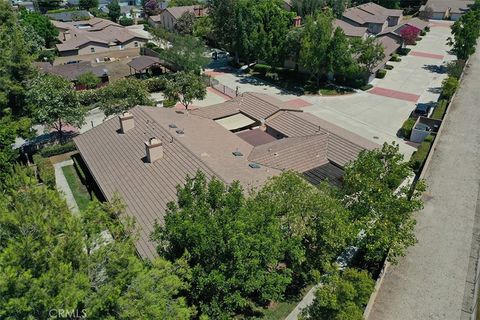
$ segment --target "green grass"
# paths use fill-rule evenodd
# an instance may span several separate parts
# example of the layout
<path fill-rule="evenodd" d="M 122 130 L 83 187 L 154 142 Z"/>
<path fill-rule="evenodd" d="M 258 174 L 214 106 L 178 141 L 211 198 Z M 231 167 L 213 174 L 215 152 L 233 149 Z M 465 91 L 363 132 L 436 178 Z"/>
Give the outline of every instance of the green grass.
<path fill-rule="evenodd" d="M 76 202 L 78 206 L 81 211 L 86 209 L 91 199 L 90 195 L 85 185 L 83 185 L 73 165 L 62 167 L 62 169 L 68 184 L 72 192 Z"/>
<path fill-rule="evenodd" d="M 434 119 L 443 119 L 446 109 L 448 105 L 448 100 L 444 99 L 440 99 L 436 107 L 433 112 L 431 117 Z"/>
<path fill-rule="evenodd" d="M 265 310 L 263 315 L 262 320 L 272 320 L 285 319 L 303 298 L 306 293 L 314 286 L 310 285 L 302 289 L 300 294 L 295 298 L 293 298 L 287 301 L 282 302 L 278 302 L 268 309 Z"/>

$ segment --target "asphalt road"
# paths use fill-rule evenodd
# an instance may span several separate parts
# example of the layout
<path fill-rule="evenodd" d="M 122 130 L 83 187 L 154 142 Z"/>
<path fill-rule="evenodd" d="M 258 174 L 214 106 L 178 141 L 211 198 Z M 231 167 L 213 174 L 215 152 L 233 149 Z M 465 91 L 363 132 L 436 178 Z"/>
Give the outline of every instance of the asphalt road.
<path fill-rule="evenodd" d="M 480 217 L 479 194 L 480 168 L 480 48 L 477 48 L 477 53 L 472 56 L 469 67 L 445 123 L 444 128 L 425 178 L 429 187 L 425 197 L 425 208 L 417 214 L 416 234 L 418 242 L 397 265 L 389 268 L 368 320 L 441 320 L 469 319 L 474 304 L 473 295 L 480 238 Z"/>

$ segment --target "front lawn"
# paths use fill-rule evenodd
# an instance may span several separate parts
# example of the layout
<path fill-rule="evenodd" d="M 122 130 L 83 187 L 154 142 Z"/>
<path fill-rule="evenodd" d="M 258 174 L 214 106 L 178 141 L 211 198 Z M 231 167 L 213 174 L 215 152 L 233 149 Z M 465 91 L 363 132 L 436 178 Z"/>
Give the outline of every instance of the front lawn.
<path fill-rule="evenodd" d="M 90 195 L 85 185 L 81 181 L 74 166 L 75 165 L 63 166 L 62 169 L 63 173 L 72 192 L 80 211 L 85 210 L 88 206 L 89 202 L 92 200 Z"/>

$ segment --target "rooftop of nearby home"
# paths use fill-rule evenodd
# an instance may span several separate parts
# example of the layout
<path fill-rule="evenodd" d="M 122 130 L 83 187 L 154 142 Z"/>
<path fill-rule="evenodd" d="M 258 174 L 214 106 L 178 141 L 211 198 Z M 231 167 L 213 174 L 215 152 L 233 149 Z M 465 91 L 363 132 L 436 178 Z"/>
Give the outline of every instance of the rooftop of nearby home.
<path fill-rule="evenodd" d="M 282 101 L 266 95 L 255 93 L 245 93 L 232 101 L 192 111 L 139 106 L 132 109 L 129 115 L 109 120 L 74 139 L 81 154 L 105 197 L 110 200 L 117 192 L 127 204 L 126 213 L 136 219 L 140 229 L 140 239 L 137 244 L 138 252 L 145 257 L 156 256 L 154 245 L 148 239 L 156 221 L 162 223 L 167 203 L 176 199 L 176 185 L 184 183 L 187 175 L 193 176 L 199 169 L 209 177 L 215 177 L 227 183 L 238 181 L 247 189 L 259 187 L 269 178 L 287 170 L 295 170 L 306 175 L 308 180 L 317 183 L 328 178 L 332 183 L 340 183 L 343 166 L 355 159 L 361 150 L 376 148 L 376 144 L 310 114 L 288 108 Z M 229 120 L 233 123 L 245 123 L 249 126 L 239 132 L 227 129 Z M 128 130 L 122 131 L 122 121 L 128 121 Z"/>
<path fill-rule="evenodd" d="M 433 12 L 445 12 L 448 10 L 452 13 L 463 13 L 468 10 L 470 6 L 474 4 L 474 0 L 428 0 L 426 4 L 420 9 L 428 8 L 427 7 L 431 8 Z"/>
<path fill-rule="evenodd" d="M 361 25 L 371 23 L 375 23 L 382 24 L 386 22 L 389 17 L 402 17 L 402 10 L 388 9 L 376 4 L 372 2 L 364 4 L 346 9 L 344 13 L 343 12 L 343 17 L 353 21 Z"/>

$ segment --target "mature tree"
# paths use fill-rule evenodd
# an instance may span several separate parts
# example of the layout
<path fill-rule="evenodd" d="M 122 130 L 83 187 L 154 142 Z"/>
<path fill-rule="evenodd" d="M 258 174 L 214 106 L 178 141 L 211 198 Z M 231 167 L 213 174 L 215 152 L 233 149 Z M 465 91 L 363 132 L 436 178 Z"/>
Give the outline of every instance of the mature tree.
<path fill-rule="evenodd" d="M 448 39 L 448 44 L 452 46 L 452 50 L 456 55 L 459 60 L 467 60 L 470 55 L 474 53 L 478 37 L 480 36 L 480 9 L 478 10 L 472 10 L 462 15 L 462 17 L 452 25 L 451 30 L 452 28 L 453 39 L 451 38 Z"/>
<path fill-rule="evenodd" d="M 153 105 L 153 102 L 150 98 L 145 83 L 139 80 L 131 78 L 126 78 L 115 81 L 104 87 L 97 89 L 97 93 L 100 107 L 104 112 L 106 116 L 121 114 L 137 105 Z"/>
<path fill-rule="evenodd" d="M 190 12 L 186 12 L 181 15 L 177 21 L 174 26 L 175 30 L 181 34 L 192 34 L 196 18 L 194 13 Z"/>
<path fill-rule="evenodd" d="M 399 145 L 394 143 L 390 145 L 385 143 L 381 149 L 360 152 L 359 158 L 345 168 L 344 183 L 342 190 L 344 205 L 352 212 L 352 220 L 356 222 L 359 234 L 358 245 L 364 252 L 366 261 L 373 263 L 381 262 L 386 256 L 391 262 L 396 262 L 397 258 L 405 254 L 407 248 L 416 242 L 414 231 L 415 220 L 412 213 L 422 208 L 421 194 L 424 190 L 424 185 L 420 180 L 411 191 L 409 185 L 400 187 L 401 182 L 412 174 L 408 162 L 404 161 L 403 156 L 399 151 Z"/>
<path fill-rule="evenodd" d="M 120 224 L 118 218 L 122 211 L 117 202 L 102 204 L 93 201 L 87 210 L 79 215 L 73 215 L 58 192 L 39 185 L 33 173 L 26 169 L 17 168 L 4 182 L 0 196 L 0 266 L 0 319 L 48 319 L 56 314 L 50 310 L 73 310 L 92 319 L 188 319 L 193 313 L 179 293 L 187 288 L 185 280 L 190 276 L 185 262 L 180 261 L 172 263 L 159 259 L 147 265 L 138 257 L 133 244 L 134 229 L 128 224 Z"/>
<path fill-rule="evenodd" d="M 50 74 L 43 74 L 33 80 L 27 93 L 27 101 L 33 116 L 38 122 L 54 128 L 62 135 L 62 130 L 65 125 L 71 125 L 79 128 L 84 122 L 86 111 L 80 106 L 77 95 L 73 88 L 72 83 L 65 79 L 59 76 Z"/>
<path fill-rule="evenodd" d="M 155 15 L 159 13 L 159 6 L 157 0 L 148 0 L 145 4 L 144 6 L 146 14 L 150 16 Z"/>
<path fill-rule="evenodd" d="M 184 255 L 192 269 L 191 292 L 192 301 L 204 313 L 215 319 L 231 318 L 237 312 L 250 311 L 259 306 L 281 297 L 291 279 L 291 270 L 283 264 L 288 240 L 283 237 L 280 225 L 270 212 L 254 210 L 255 204 L 244 197 L 243 191 L 237 181 L 228 186 L 214 178 L 208 182 L 204 174 L 199 172 L 195 178 L 188 178 L 185 185 L 177 189 L 178 203 L 169 203 L 164 225 L 156 225 L 152 238 L 158 242 L 159 253 L 171 259 L 178 259 Z"/>
<path fill-rule="evenodd" d="M 89 71 L 85 73 L 84 73 L 79 76 L 78 76 L 77 80 L 80 85 L 84 85 L 87 89 L 93 89 L 97 87 L 101 82 L 100 78 L 90 71 Z"/>
<path fill-rule="evenodd" d="M 303 33 L 303 28 L 293 28 L 287 33 L 286 38 L 286 42 L 284 47 L 285 53 L 286 58 L 291 60 L 295 62 L 295 70 L 298 70 L 298 62 L 300 58 L 301 45 L 301 41 Z"/>
<path fill-rule="evenodd" d="M 452 97 L 457 89 L 459 82 L 456 78 L 450 76 L 448 77 L 442 81 L 442 96 L 443 96 L 449 99 Z"/>
<path fill-rule="evenodd" d="M 57 41 L 57 37 L 59 33 L 58 29 L 52 24 L 50 20 L 45 16 L 35 12 L 30 12 L 26 10 L 22 10 L 20 16 L 20 20 L 22 24 L 31 26 L 39 36 L 40 35 L 44 40 L 46 45 L 49 48 L 53 47 Z"/>
<path fill-rule="evenodd" d="M 384 47 L 373 37 L 369 37 L 365 40 L 359 39 L 355 39 L 351 42 L 352 48 L 352 52 L 357 58 L 357 62 L 361 64 L 368 72 L 372 73 L 377 64 L 385 58 Z"/>
<path fill-rule="evenodd" d="M 215 39 L 213 33 L 213 24 L 212 19 L 209 15 L 201 17 L 196 18 L 193 28 L 193 35 L 196 37 L 207 39 L 210 41 L 214 41 Z"/>
<path fill-rule="evenodd" d="M 431 6 L 427 6 L 423 9 L 424 10 L 419 12 L 419 18 L 423 20 L 427 21 L 433 17 L 434 12 Z"/>
<path fill-rule="evenodd" d="M 354 62 L 350 48 L 350 44 L 342 29 L 340 28 L 336 28 L 329 43 L 326 56 L 325 67 L 327 72 L 333 75 L 337 74 L 340 75 L 344 75 L 348 69 Z"/>
<path fill-rule="evenodd" d="M 189 72 L 178 72 L 174 74 L 171 78 L 167 80 L 165 89 L 164 94 L 168 99 L 174 101 L 178 101 L 187 109 L 194 99 L 201 100 L 205 99 L 206 93 L 206 85 L 202 78 L 202 77 L 191 71 Z"/>
<path fill-rule="evenodd" d="M 198 74 L 200 74 L 201 68 L 207 64 L 209 60 L 205 54 L 205 47 L 201 40 L 189 35 L 173 35 L 171 39 L 171 46 L 162 51 L 159 55 L 163 58 L 174 63 L 179 69 L 186 71 L 193 71 Z"/>
<path fill-rule="evenodd" d="M 286 35 L 291 28 L 294 14 L 287 11 L 280 7 L 277 2 L 266 0 L 261 0 L 254 7 L 257 14 L 258 21 L 255 25 L 256 29 L 253 34 L 256 34 L 256 40 L 254 40 L 254 45 L 256 49 L 257 57 L 272 66 L 283 66 L 285 58 Z"/>
<path fill-rule="evenodd" d="M 22 24 L 21 27 L 25 44 L 27 49 L 26 50 L 29 55 L 33 56 L 37 56 L 37 60 L 40 57 L 39 53 L 44 52 L 46 51 L 42 51 L 45 47 L 45 41 L 35 30 L 33 26 L 26 24 Z"/>
<path fill-rule="evenodd" d="M 400 33 L 402 38 L 405 42 L 405 43 L 409 45 L 414 44 L 421 31 L 417 28 L 412 26 L 407 26 L 401 30 Z"/>
<path fill-rule="evenodd" d="M 325 6 L 327 2 L 326 0 L 292 0 L 292 5 L 296 13 L 298 13 L 300 16 L 305 17 L 311 15 L 313 16 Z"/>
<path fill-rule="evenodd" d="M 315 294 L 315 298 L 313 302 L 303 313 L 304 319 L 333 320 L 363 320 L 363 310 L 374 288 L 374 282 L 366 271 L 360 271 L 348 268 L 341 272 L 337 270 L 333 270 L 323 277 L 322 285 L 318 289 Z"/>
<path fill-rule="evenodd" d="M 52 10 L 59 9 L 62 3 L 62 1 L 60 0 L 39 0 L 37 1 L 39 9 L 41 13 L 45 13 L 49 10 Z"/>
<path fill-rule="evenodd" d="M 238 63 L 238 51 L 237 42 L 238 38 L 236 22 L 237 18 L 235 13 L 238 5 L 241 1 L 239 0 L 208 0 L 207 2 L 209 13 L 212 19 L 213 29 L 213 33 L 217 43 L 231 52 L 235 53 L 236 60 Z"/>
<path fill-rule="evenodd" d="M 301 43 L 300 58 L 300 63 L 305 70 L 309 70 L 312 75 L 316 80 L 317 85 L 319 85 L 320 80 L 326 71 L 326 64 L 328 53 L 328 49 L 330 45 L 331 37 L 333 30 L 333 18 L 330 14 L 319 13 L 314 16 L 307 16 L 305 24 Z"/>
<path fill-rule="evenodd" d="M 449 77 L 453 77 L 457 79 L 459 79 L 464 69 L 465 63 L 465 61 L 461 60 L 453 60 L 455 61 L 448 62 L 447 65 L 447 72 L 449 76 Z"/>
<path fill-rule="evenodd" d="M 24 99 L 27 82 L 34 74 L 34 69 L 31 63 L 32 59 L 28 51 L 31 47 L 25 39 L 23 31 L 17 18 L 17 14 L 12 9 L 11 5 L 5 1 L 0 1 L 0 102 L 0 118 L 9 108 L 14 116 L 25 114 Z"/>
<path fill-rule="evenodd" d="M 107 5 L 108 11 L 108 15 L 111 20 L 115 22 L 117 22 L 117 21 L 121 15 L 121 10 L 118 0 L 113 0 Z"/>
<path fill-rule="evenodd" d="M 79 9 L 86 10 L 94 9 L 98 8 L 99 4 L 99 1 L 97 0 L 79 0 Z"/>

